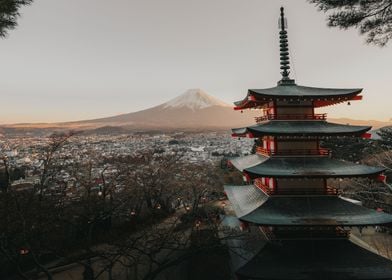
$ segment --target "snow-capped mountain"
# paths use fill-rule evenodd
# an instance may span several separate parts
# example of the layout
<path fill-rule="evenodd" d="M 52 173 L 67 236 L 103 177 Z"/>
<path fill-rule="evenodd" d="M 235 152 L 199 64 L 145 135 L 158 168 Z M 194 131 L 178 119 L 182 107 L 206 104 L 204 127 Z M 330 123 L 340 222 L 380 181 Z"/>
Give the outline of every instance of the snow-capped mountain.
<path fill-rule="evenodd" d="M 260 114 L 260 112 L 247 110 L 242 113 L 233 110 L 232 106 L 208 94 L 200 89 L 190 89 L 177 97 L 162 104 L 154 107 L 136 112 L 109 117 L 90 120 L 72 122 L 36 124 L 24 124 L 6 125 L 0 128 L 0 134 L 2 129 L 24 129 L 29 131 L 32 129 L 45 129 L 45 131 L 58 130 L 80 129 L 85 130 L 95 129 L 102 130 L 104 134 L 108 132 L 119 133 L 129 131 L 129 129 L 145 130 L 172 129 L 190 129 L 194 130 L 211 129 L 223 129 L 229 132 L 231 128 L 246 126 L 254 123 L 254 117 Z"/>
<path fill-rule="evenodd" d="M 195 110 L 202 109 L 214 106 L 230 107 L 232 106 L 214 97 L 209 95 L 200 89 L 188 89 L 185 93 L 163 104 L 165 108 L 181 108 L 186 107 Z"/>
<path fill-rule="evenodd" d="M 253 118 L 257 114 L 253 111 L 241 113 L 233 110 L 233 106 L 226 103 L 208 94 L 200 89 L 191 89 L 167 102 L 155 107 L 140 111 L 106 118 L 68 123 L 66 124 L 82 127 L 123 126 L 141 129 L 145 128 L 150 129 L 168 128 L 170 129 L 177 128 L 182 129 L 190 128 L 194 129 L 198 128 L 202 129 L 207 128 L 223 128 L 238 127 L 255 123 Z"/>

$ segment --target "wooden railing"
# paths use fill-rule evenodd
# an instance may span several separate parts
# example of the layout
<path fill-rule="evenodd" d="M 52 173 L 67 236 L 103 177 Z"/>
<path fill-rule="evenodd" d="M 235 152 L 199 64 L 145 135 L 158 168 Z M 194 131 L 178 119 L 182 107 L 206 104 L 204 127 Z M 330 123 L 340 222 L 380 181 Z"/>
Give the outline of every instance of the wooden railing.
<path fill-rule="evenodd" d="M 337 195 L 339 194 L 339 190 L 335 188 L 331 187 L 321 188 L 298 188 L 294 187 L 286 188 L 278 188 L 272 192 L 270 192 L 270 194 L 277 195 Z"/>
<path fill-rule="evenodd" d="M 264 156 L 269 156 L 271 155 L 271 151 L 262 147 L 256 147 L 256 153 Z"/>
<path fill-rule="evenodd" d="M 266 156 L 329 156 L 331 155 L 331 151 L 327 149 L 322 148 L 318 149 L 281 149 L 277 151 L 273 150 L 269 150 L 262 147 L 257 147 L 256 150 L 257 153 Z"/>
<path fill-rule="evenodd" d="M 254 180 L 254 184 L 265 193 L 269 195 L 273 193 L 273 192 L 267 185 L 263 184 L 260 178 L 258 178 Z"/>
<path fill-rule="evenodd" d="M 259 117 L 255 117 L 256 122 L 258 123 L 263 121 L 272 120 L 326 120 L 327 114 L 325 113 L 323 114 L 268 114 L 264 116 Z"/>
<path fill-rule="evenodd" d="M 335 238 L 333 239 L 340 238 L 346 238 L 350 235 L 350 231 L 343 229 L 340 227 L 333 227 L 327 228 L 324 226 L 308 226 L 304 227 L 275 227 L 272 231 L 276 239 L 316 239 Z M 305 232 L 304 228 L 308 229 Z"/>
<path fill-rule="evenodd" d="M 258 178 L 254 180 L 255 187 L 256 186 L 264 192 L 269 195 L 339 195 L 339 190 L 335 188 L 331 187 L 321 188 L 304 188 L 290 187 L 284 188 L 278 187 L 274 189 L 269 188 L 267 185 L 263 184 L 261 178 Z"/>

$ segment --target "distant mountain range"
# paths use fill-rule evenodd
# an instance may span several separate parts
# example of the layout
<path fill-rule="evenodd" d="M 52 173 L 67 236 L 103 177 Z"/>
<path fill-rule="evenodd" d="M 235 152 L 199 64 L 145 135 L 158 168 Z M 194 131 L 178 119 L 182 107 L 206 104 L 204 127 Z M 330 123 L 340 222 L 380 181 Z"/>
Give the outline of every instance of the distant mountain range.
<path fill-rule="evenodd" d="M 214 97 L 209 95 L 200 89 L 190 89 L 181 95 L 169 101 L 158 106 L 136 112 L 109 117 L 90 120 L 71 122 L 55 123 L 25 124 L 3 125 L 0 129 L 0 133 L 25 132 L 31 132 L 39 129 L 43 132 L 49 132 L 55 130 L 67 130 L 71 129 L 82 130 L 92 130 L 98 133 L 121 133 L 132 130 L 162 130 L 185 129 L 194 130 L 217 129 L 226 129 L 245 126 L 254 123 L 254 117 L 260 115 L 260 111 L 246 110 L 242 113 L 233 110 L 233 106 L 226 103 Z M 392 122 L 384 122 L 371 120 L 366 121 L 342 118 L 338 119 L 329 119 L 331 122 L 356 125 L 370 125 L 375 129 L 386 126 L 392 125 Z"/>

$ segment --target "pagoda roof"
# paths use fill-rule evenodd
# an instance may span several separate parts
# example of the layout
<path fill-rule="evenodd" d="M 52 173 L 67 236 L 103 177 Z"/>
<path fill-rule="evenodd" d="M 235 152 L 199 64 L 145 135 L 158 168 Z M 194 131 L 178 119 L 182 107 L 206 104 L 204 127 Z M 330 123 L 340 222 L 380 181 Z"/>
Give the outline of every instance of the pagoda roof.
<path fill-rule="evenodd" d="M 350 279 L 392 279 L 392 262 L 388 259 L 367 250 L 354 244 L 349 239 L 323 239 L 319 240 L 285 240 L 278 242 L 268 242 L 260 251 L 260 252 L 247 263 L 235 272 L 240 280 L 245 279 L 268 279 L 283 280 L 294 279 L 299 280 L 322 279 L 333 279 L 337 280 Z"/>
<path fill-rule="evenodd" d="M 358 205 L 336 196 L 323 195 L 315 196 L 269 196 L 254 185 L 246 185 L 242 186 L 225 186 L 225 190 L 236 214 L 240 220 L 259 225 L 270 226 L 360 226 L 384 224 L 392 223 L 392 215 L 377 211 Z"/>
<path fill-rule="evenodd" d="M 364 165 L 333 159 L 326 157 L 272 157 L 265 161 L 252 167 L 246 168 L 244 170 L 252 179 L 260 177 L 289 177 L 293 178 L 297 177 L 322 178 L 363 177 L 368 177 L 380 174 L 386 169 L 384 168 L 376 167 Z"/>
<path fill-rule="evenodd" d="M 325 121 L 315 120 L 297 121 L 273 120 L 265 123 L 254 125 L 248 127 L 231 129 L 235 136 L 244 136 L 250 133 L 255 137 L 268 136 L 332 136 L 355 135 L 361 135 L 372 128 L 369 126 L 359 126 L 330 123 Z"/>
<path fill-rule="evenodd" d="M 240 171 L 242 171 L 247 168 L 257 165 L 267 160 L 269 157 L 264 156 L 257 154 L 256 154 L 247 155 L 247 156 L 232 158 L 234 159 L 230 159 L 230 163 L 236 168 Z"/>
<path fill-rule="evenodd" d="M 342 88 L 323 88 L 303 86 L 292 84 L 285 85 L 283 84 L 271 88 L 259 89 L 249 89 L 249 93 L 258 96 L 279 98 L 290 98 L 294 97 L 299 98 L 309 98 L 332 97 L 346 97 L 355 95 L 360 93 L 364 89 L 360 88 L 352 88 L 348 89 Z"/>
<path fill-rule="evenodd" d="M 262 105 L 274 100 L 287 101 L 293 101 L 306 100 L 315 101 L 315 107 L 321 107 L 331 105 L 346 101 L 354 100 L 361 97 L 355 97 L 362 92 L 363 88 L 352 88 L 348 89 L 340 88 L 324 88 L 301 86 L 294 83 L 281 83 L 274 87 L 262 89 L 249 89 L 245 99 L 235 102 L 236 109 L 242 109 L 254 107 L 258 105 Z"/>

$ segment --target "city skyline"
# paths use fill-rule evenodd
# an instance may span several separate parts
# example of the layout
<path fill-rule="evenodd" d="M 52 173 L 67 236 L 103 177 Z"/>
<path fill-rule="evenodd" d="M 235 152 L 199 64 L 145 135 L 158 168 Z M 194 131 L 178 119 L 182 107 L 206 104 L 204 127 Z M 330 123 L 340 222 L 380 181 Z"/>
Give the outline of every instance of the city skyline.
<path fill-rule="evenodd" d="M 2 94 L 4 107 L 0 114 L 0 123 L 75 121 L 109 116 L 141 110 L 164 103 L 191 88 L 201 88 L 210 94 L 228 103 L 239 100 L 249 87 L 254 88 L 273 87 L 279 79 L 278 28 L 276 19 L 281 5 L 285 6 L 288 20 L 288 31 L 292 70 L 291 76 L 300 85 L 327 87 L 364 87 L 364 103 L 353 102 L 348 111 L 346 104 L 323 110 L 331 117 L 350 117 L 356 119 L 373 119 L 386 121 L 390 119 L 389 107 L 392 97 L 388 96 L 389 82 L 389 64 L 392 54 L 390 45 L 382 48 L 366 44 L 356 30 L 343 30 L 328 28 L 326 24 L 326 15 L 306 1 L 248 1 L 244 4 L 237 1 L 187 1 L 171 0 L 164 3 L 156 1 L 134 1 L 118 0 L 114 2 L 90 0 L 79 3 L 75 0 L 57 1 L 42 0 L 22 9 L 18 28 L 10 32 L 9 37 L 0 42 L 0 58 L 3 62 L 0 68 Z"/>

